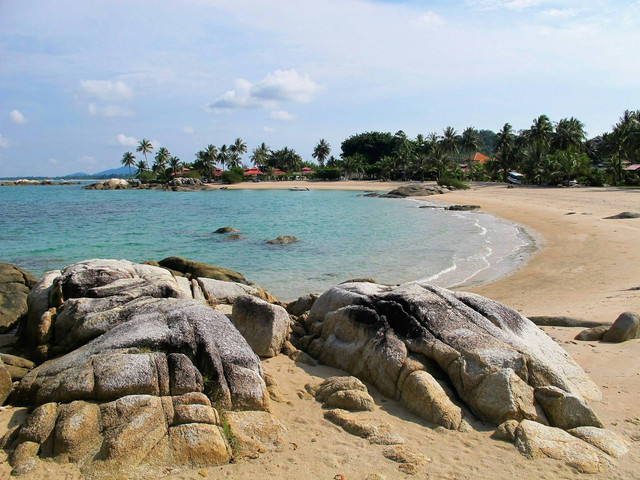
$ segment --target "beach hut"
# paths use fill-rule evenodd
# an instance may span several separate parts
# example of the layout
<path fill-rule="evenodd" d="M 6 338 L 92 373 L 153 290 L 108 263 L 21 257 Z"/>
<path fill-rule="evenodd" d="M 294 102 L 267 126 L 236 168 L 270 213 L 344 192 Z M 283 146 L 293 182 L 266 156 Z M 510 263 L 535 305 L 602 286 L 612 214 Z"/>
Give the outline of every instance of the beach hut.
<path fill-rule="evenodd" d="M 263 171 L 262 173 L 257 167 L 253 167 L 251 168 L 245 168 L 244 175 L 247 176 L 251 176 L 255 177 L 259 175 L 263 175 Z"/>
<path fill-rule="evenodd" d="M 313 171 L 310 167 L 304 167 L 303 169 L 302 167 L 301 174 L 304 175 L 310 175 L 314 173 L 314 169 Z"/>

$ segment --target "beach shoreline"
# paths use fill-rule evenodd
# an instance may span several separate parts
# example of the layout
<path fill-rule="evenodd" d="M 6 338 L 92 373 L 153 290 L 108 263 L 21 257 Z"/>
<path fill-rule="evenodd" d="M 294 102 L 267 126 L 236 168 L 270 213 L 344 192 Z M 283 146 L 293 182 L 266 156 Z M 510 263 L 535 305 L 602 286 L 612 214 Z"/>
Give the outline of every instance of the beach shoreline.
<path fill-rule="evenodd" d="M 510 188 L 505 184 L 473 183 L 471 189 L 454 191 L 445 194 L 411 198 L 437 204 L 478 204 L 483 212 L 522 226 L 536 241 L 536 250 L 520 267 L 495 280 L 467 288 L 471 291 L 504 303 L 527 316 L 567 316 L 596 321 L 613 322 L 621 312 L 637 309 L 640 304 L 640 291 L 630 289 L 640 286 L 640 279 L 634 271 L 640 263 L 640 252 L 634 245 L 633 239 L 640 238 L 640 221 L 632 219 L 605 219 L 622 211 L 633 210 L 633 205 L 640 205 L 640 189 L 630 189 L 587 187 L 553 188 L 526 186 Z M 411 182 L 350 181 L 320 182 L 300 180 L 296 181 L 268 181 L 230 185 L 229 190 L 242 189 L 262 190 L 301 187 L 321 190 L 388 191 Z M 434 185 L 435 181 L 418 184 Z"/>

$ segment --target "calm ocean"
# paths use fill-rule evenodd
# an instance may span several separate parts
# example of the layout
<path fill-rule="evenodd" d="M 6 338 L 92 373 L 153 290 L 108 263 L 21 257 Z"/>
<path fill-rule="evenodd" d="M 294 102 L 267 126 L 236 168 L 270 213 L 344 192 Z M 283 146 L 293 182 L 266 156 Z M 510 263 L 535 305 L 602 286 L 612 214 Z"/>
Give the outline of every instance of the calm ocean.
<path fill-rule="evenodd" d="M 134 261 L 157 260 L 170 256 L 179 256 L 239 271 L 252 281 L 286 302 L 308 292 L 319 292 L 350 278 L 374 277 L 380 283 L 394 283 L 422 279 L 447 287 L 480 283 L 494 279 L 518 267 L 533 249 L 533 240 L 518 226 L 481 213 L 454 212 L 420 207 L 417 201 L 370 198 L 358 196 L 362 192 L 326 191 L 292 192 L 287 190 L 175 192 L 129 190 L 125 191 L 91 191 L 75 186 L 0 187 L 0 261 L 19 265 L 37 276 L 48 270 L 58 269 L 87 258 L 114 258 Z M 242 240 L 232 241 L 212 232 L 225 225 L 241 230 Z M 287 245 L 269 245 L 264 242 L 280 235 L 293 235 L 301 239 L 299 243 Z"/>

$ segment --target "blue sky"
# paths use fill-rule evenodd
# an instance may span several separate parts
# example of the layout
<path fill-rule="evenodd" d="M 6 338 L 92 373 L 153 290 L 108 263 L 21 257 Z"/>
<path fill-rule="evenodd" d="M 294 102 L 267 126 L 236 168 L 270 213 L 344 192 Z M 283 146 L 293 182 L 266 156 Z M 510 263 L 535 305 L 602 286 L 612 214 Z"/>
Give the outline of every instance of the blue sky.
<path fill-rule="evenodd" d="M 609 130 L 625 109 L 640 109 L 640 1 L 467 0 L 463 1 L 263 0 L 212 0 L 60 1 L 0 0 L 0 176 L 61 175 L 79 171 L 94 172 L 118 166 L 123 153 L 145 137 L 187 162 L 210 142 L 218 146 L 241 137 L 251 149 L 264 142 L 272 148 L 292 147 L 308 161 L 316 141 L 325 137 L 337 157 L 341 141 L 353 134 L 371 130 L 427 134 L 450 125 L 460 131 L 469 126 L 496 131 L 507 121 L 517 130 L 529 127 L 534 117 L 544 113 L 554 121 L 574 115 L 584 123 L 590 137 Z"/>

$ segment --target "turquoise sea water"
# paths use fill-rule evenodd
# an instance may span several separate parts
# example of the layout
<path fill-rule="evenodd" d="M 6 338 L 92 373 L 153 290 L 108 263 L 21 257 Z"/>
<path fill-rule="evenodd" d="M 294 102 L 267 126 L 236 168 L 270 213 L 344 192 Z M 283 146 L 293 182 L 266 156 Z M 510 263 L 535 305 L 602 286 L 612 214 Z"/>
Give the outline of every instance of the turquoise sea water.
<path fill-rule="evenodd" d="M 419 208 L 420 202 L 360 197 L 361 192 L 327 191 L 293 192 L 286 190 L 222 190 L 195 192 L 174 192 L 135 190 L 111 191 L 92 191 L 73 186 L 0 187 L 0 261 L 18 265 L 38 276 L 48 270 L 58 269 L 87 258 L 123 258 L 133 261 L 156 260 L 175 255 L 236 270 L 286 302 L 306 293 L 322 291 L 350 278 L 374 277 L 378 282 L 393 283 L 423 279 L 445 286 L 486 282 L 518 267 L 532 249 L 532 239 L 518 226 L 481 213 L 450 212 L 439 209 Z M 243 239 L 229 242 L 225 236 L 211 233 L 224 225 L 240 229 Z M 265 242 L 280 235 L 293 235 L 301 239 L 299 243 L 287 245 L 269 245 Z"/>

